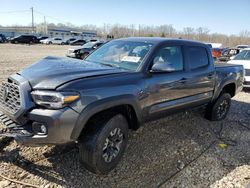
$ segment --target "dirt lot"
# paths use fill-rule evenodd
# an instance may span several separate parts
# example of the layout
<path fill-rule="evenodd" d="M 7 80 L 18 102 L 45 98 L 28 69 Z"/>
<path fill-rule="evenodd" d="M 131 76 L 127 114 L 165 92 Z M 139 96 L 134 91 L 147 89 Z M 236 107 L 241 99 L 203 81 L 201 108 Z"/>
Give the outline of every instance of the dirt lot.
<path fill-rule="evenodd" d="M 0 138 L 0 187 L 19 187 L 23 185 L 14 183 L 3 178 L 2 175 L 10 179 L 28 183 L 41 187 L 152 187 L 240 187 L 245 187 L 250 181 L 250 92 L 242 92 L 233 98 L 232 107 L 227 119 L 222 122 L 210 122 L 204 119 L 200 113 L 190 111 L 182 113 L 149 123 L 135 132 L 130 132 L 130 138 L 127 149 L 123 158 L 117 168 L 107 175 L 103 176 L 94 175 L 85 170 L 81 165 L 77 154 L 78 150 L 75 145 L 59 146 L 29 147 L 18 146 L 15 142 Z M 22 45 L 0 44 L 0 81 L 4 80 L 11 74 L 48 55 L 64 56 L 68 46 L 53 46 L 33 45 L 35 46 Z"/>

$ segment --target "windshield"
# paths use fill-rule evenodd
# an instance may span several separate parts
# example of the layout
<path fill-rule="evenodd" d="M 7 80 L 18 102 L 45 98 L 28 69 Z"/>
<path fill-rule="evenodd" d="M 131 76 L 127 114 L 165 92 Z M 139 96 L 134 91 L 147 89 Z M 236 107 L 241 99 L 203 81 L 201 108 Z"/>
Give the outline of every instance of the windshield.
<path fill-rule="evenodd" d="M 245 50 L 241 51 L 238 55 L 235 56 L 234 60 L 250 60 L 250 50 Z"/>
<path fill-rule="evenodd" d="M 86 58 L 86 61 L 103 64 L 128 70 L 135 71 L 136 71 L 142 61 L 146 55 L 153 45 L 149 43 L 145 42 L 120 41 L 111 41 L 101 47 L 95 51 Z"/>

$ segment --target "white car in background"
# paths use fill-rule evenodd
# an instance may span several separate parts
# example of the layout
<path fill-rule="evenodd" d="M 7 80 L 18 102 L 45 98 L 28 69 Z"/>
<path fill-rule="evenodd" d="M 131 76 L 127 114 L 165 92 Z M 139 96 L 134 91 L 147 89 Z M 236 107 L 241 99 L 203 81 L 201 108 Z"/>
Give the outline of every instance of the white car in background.
<path fill-rule="evenodd" d="M 238 45 L 235 47 L 241 49 L 250 48 L 250 46 L 248 45 Z"/>
<path fill-rule="evenodd" d="M 245 72 L 245 78 L 243 86 L 246 88 L 250 88 L 250 48 L 244 48 L 240 53 L 235 56 L 232 60 L 228 61 L 228 63 L 232 64 L 243 65 Z"/>
<path fill-rule="evenodd" d="M 62 38 L 54 37 L 56 38 L 48 38 L 40 41 L 41 43 L 46 44 L 58 44 L 62 45 L 66 43 L 65 42 Z"/>

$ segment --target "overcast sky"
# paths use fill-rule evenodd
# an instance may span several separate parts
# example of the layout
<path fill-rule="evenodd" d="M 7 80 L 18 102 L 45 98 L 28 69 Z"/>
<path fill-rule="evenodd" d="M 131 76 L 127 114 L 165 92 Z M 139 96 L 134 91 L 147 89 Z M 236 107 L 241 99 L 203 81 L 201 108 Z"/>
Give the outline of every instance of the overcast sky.
<path fill-rule="evenodd" d="M 151 25 L 172 24 L 177 30 L 181 30 L 184 27 L 207 27 L 211 32 L 215 32 L 227 34 L 237 34 L 243 30 L 250 30 L 250 0 L 166 0 L 82 0 L 62 0 L 58 1 L 48 0 L 17 0 L 5 1 L 7 0 L 0 2 L 0 25 L 11 25 L 15 24 L 22 25 L 27 25 L 31 24 L 31 13 L 30 9 L 33 5 L 35 13 L 34 14 L 36 23 L 41 23 L 46 15 L 46 21 L 55 23 L 62 22 L 69 22 L 76 25 L 92 24 L 100 26 L 105 23 L 114 24 L 116 23 L 128 25 L 133 24 Z"/>

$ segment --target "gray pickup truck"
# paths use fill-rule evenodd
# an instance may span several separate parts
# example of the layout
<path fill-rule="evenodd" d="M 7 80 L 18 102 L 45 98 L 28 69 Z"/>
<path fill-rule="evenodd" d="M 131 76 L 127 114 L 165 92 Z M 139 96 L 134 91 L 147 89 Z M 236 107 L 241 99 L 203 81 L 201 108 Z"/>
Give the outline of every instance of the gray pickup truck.
<path fill-rule="evenodd" d="M 80 159 L 86 168 L 95 173 L 107 173 L 115 167 L 121 158 L 127 143 L 129 129 L 136 130 L 145 122 L 184 110 L 202 106 L 206 108 L 204 115 L 207 119 L 214 121 L 224 119 L 229 111 L 231 100 L 242 88 L 244 77 L 243 67 L 239 65 L 219 64 L 215 66 L 209 47 L 205 44 L 198 42 L 179 39 L 151 38 L 127 38 L 110 41 L 89 55 L 84 61 L 67 58 L 47 57 L 25 69 L 9 77 L 7 81 L 2 83 L 0 91 L 0 120 L 7 127 L 1 131 L 1 136 L 15 137 L 16 142 L 29 145 L 50 144 L 60 144 L 72 142 L 78 143 Z"/>

